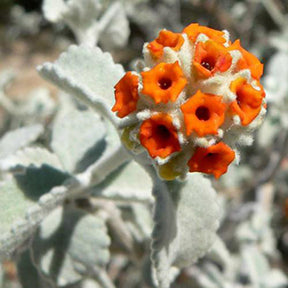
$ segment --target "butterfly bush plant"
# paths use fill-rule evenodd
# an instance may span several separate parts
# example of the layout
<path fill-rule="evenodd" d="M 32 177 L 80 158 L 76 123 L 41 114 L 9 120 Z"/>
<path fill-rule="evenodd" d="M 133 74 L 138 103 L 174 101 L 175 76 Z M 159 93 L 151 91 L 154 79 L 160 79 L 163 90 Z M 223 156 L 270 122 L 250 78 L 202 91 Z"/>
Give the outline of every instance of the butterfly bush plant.
<path fill-rule="evenodd" d="M 183 271 L 206 255 L 205 260 L 188 273 L 199 287 L 240 287 L 244 276 L 253 287 L 283 287 L 288 283 L 283 273 L 276 269 L 271 269 L 267 257 L 275 257 L 275 245 L 270 227 L 271 212 L 265 200 L 270 190 L 265 191 L 251 214 L 245 216 L 241 224 L 235 224 L 238 254 L 229 252 L 225 244 L 216 233 L 225 215 L 225 197 L 217 195 L 211 183 L 225 174 L 230 166 L 239 162 L 241 146 L 252 145 L 254 132 L 261 124 L 266 112 L 265 92 L 260 82 L 264 67 L 256 57 L 241 46 L 240 40 L 232 41 L 227 31 L 220 31 L 195 23 L 190 24 L 180 32 L 161 30 L 156 38 L 143 46 L 143 59 L 136 61 L 135 71 L 125 72 L 123 66 L 115 63 L 111 55 L 94 46 L 98 43 L 109 50 L 125 45 L 129 36 L 128 20 L 135 8 L 132 1 L 111 1 L 106 5 L 101 2 L 86 0 L 80 6 L 77 0 L 45 0 L 43 6 L 44 16 L 56 25 L 65 24 L 74 32 L 78 45 L 72 45 L 53 63 L 45 63 L 37 68 L 41 76 L 60 88 L 57 111 L 50 126 L 50 135 L 47 146 L 28 145 L 43 137 L 45 123 L 39 118 L 39 123 L 9 132 L 0 140 L 0 157 L 2 201 L 0 216 L 5 220 L 0 229 L 0 259 L 17 259 L 18 274 L 23 287 L 101 287 L 108 288 L 119 287 L 111 275 L 114 267 L 130 269 L 129 258 L 138 269 L 134 278 L 144 278 L 147 287 L 168 288 Z M 136 287 L 135 281 L 125 287 Z"/>

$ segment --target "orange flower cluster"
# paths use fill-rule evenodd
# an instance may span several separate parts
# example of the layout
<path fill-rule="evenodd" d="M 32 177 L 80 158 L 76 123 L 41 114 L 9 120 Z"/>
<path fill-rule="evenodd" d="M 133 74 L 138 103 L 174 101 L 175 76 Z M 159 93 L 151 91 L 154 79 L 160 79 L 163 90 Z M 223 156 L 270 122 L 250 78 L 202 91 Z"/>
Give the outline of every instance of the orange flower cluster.
<path fill-rule="evenodd" d="M 237 140 L 241 137 L 241 133 L 248 133 L 259 124 L 266 111 L 265 94 L 259 81 L 263 71 L 263 66 L 255 56 L 241 47 L 239 39 L 231 44 L 228 31 L 219 31 L 193 23 L 187 27 L 180 33 L 162 30 L 154 41 L 145 44 L 143 52 L 146 66 L 142 71 L 134 72 L 129 72 L 115 85 L 115 104 L 112 109 L 120 118 L 128 117 L 133 124 L 125 129 L 122 139 L 128 143 L 129 149 L 141 150 L 146 149 L 158 168 L 160 176 L 169 180 L 179 176 L 184 176 L 188 171 L 212 174 L 217 178 L 226 172 L 229 165 L 234 159 Z"/>

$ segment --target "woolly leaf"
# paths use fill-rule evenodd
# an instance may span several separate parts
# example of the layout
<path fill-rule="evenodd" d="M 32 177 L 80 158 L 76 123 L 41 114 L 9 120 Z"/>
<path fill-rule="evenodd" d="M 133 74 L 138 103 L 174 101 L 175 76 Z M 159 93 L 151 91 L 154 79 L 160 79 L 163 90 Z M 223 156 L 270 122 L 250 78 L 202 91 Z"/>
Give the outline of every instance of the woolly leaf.
<path fill-rule="evenodd" d="M 281 105 L 281 104 L 286 96 L 288 91 L 288 85 L 286 80 L 288 76 L 288 56 L 286 52 L 279 52 L 271 57 L 267 67 L 267 71 L 266 75 L 267 75 L 264 79 L 264 85 L 267 97 L 267 101 L 271 102 L 275 102 L 277 104 Z M 281 67 L 281 73 L 279 73 L 279 67 Z"/>
<path fill-rule="evenodd" d="M 189 176 L 185 182 L 167 182 L 154 187 L 154 195 L 156 199 L 154 220 L 155 224 L 152 236 L 153 240 L 152 245 L 152 258 L 156 272 L 157 279 L 161 288 L 165 288 L 169 287 L 171 279 L 167 276 L 175 266 L 180 268 L 190 265 L 205 254 L 212 245 L 216 237 L 216 231 L 219 225 L 220 211 L 217 201 L 215 190 L 213 189 L 209 180 L 204 178 L 201 174 L 195 173 Z"/>
<path fill-rule="evenodd" d="M 32 148 L 28 147 L 18 151 L 15 154 L 5 158 L 2 160 L 0 160 L 0 168 L 3 170 L 7 170 L 19 167 L 27 167 L 31 165 L 33 165 L 33 167 L 37 167 L 40 168 L 43 164 L 47 164 L 57 169 L 62 170 L 62 167 L 60 162 L 56 155 L 47 150 L 43 148 L 38 147 L 34 147 Z"/>
<path fill-rule="evenodd" d="M 102 219 L 87 213 L 82 210 L 74 208 L 67 208 L 59 207 L 52 212 L 41 224 L 37 231 L 32 244 L 32 254 L 39 271 L 55 283 L 59 287 L 75 283 L 81 280 L 84 275 L 90 274 L 97 269 L 104 267 L 109 262 L 109 253 L 108 248 L 110 240 L 107 234 L 106 227 Z"/>
<path fill-rule="evenodd" d="M 35 141 L 43 132 L 43 126 L 39 124 L 35 124 L 30 126 L 19 128 L 15 130 L 7 132 L 2 138 L 0 141 L 0 158 L 3 158 L 10 155 L 15 152 L 19 149 L 24 147 Z"/>
<path fill-rule="evenodd" d="M 124 74 L 123 66 L 114 63 L 110 54 L 108 53 L 103 53 L 100 48 L 90 48 L 82 46 L 71 46 L 67 52 L 61 55 L 59 59 L 54 64 L 50 63 L 46 63 L 38 68 L 41 75 L 48 80 L 52 82 L 65 91 L 73 95 L 88 105 L 100 110 L 115 123 L 119 121 L 111 111 L 111 108 L 114 102 L 114 86 Z"/>
<path fill-rule="evenodd" d="M 43 195 L 47 188 L 44 181 L 48 182 L 49 175 L 44 171 L 43 175 L 46 175 L 46 180 L 36 175 L 37 180 L 31 180 L 31 176 L 28 175 L 27 179 L 10 177 L 0 184 L 1 201 L 0 210 L 0 219 L 1 223 L 0 232 L 0 260 L 11 257 L 29 238 L 33 233 L 35 228 L 49 212 L 49 211 L 61 203 L 68 190 L 64 187 L 56 187 L 49 193 Z M 56 176 L 56 178 L 51 179 L 52 183 L 58 180 Z M 63 182 L 63 178 L 59 180 Z M 38 200 L 38 204 L 34 203 Z"/>
<path fill-rule="evenodd" d="M 31 199 L 27 198 L 18 185 L 17 185 L 16 179 L 12 178 L 0 184 L 1 201 L 0 208 L 0 219 L 1 223 L 0 230 L 0 236 L 8 232 L 15 221 L 19 219 L 24 218 L 26 210 L 34 204 L 34 203 Z"/>
<path fill-rule="evenodd" d="M 22 253 L 18 261 L 17 266 L 17 272 L 21 285 L 22 288 L 29 288 L 33 287 L 42 288 L 52 288 L 52 287 L 47 280 L 46 282 L 39 274 L 36 268 L 32 262 L 31 259 L 29 250 L 26 250 L 26 251 Z"/>
<path fill-rule="evenodd" d="M 43 13 L 46 19 L 52 22 L 57 22 L 62 19 L 63 15 L 63 11 L 64 13 L 66 9 L 66 6 L 64 0 L 44 0 L 43 3 L 42 10 L 43 8 Z"/>
<path fill-rule="evenodd" d="M 241 252 L 242 260 L 242 267 L 241 265 L 243 275 L 246 275 L 253 287 L 274 288 L 282 288 L 287 287 L 288 282 L 286 276 L 279 270 L 275 269 L 271 269 L 268 261 L 266 258 L 256 246 L 248 245 L 243 248 Z"/>
<path fill-rule="evenodd" d="M 115 3 L 114 6 L 110 6 L 110 8 L 103 17 L 107 17 L 111 18 L 112 17 L 112 19 L 101 35 L 100 40 L 101 45 L 105 48 L 110 49 L 115 46 L 122 47 L 127 43 L 129 35 L 130 35 L 129 22 L 126 15 L 124 7 L 119 3 Z M 109 17 L 108 12 L 111 16 Z M 113 18 L 112 16 L 114 13 Z"/>
<path fill-rule="evenodd" d="M 70 172 L 82 172 L 88 165 L 93 163 L 103 152 L 105 145 L 104 139 L 106 132 L 104 124 L 99 115 L 90 111 L 79 111 L 75 110 L 75 111 L 68 113 L 56 118 L 53 128 L 52 139 L 52 148 L 56 153 L 61 161 L 65 169 Z"/>
<path fill-rule="evenodd" d="M 132 162 L 125 164 L 120 167 L 115 171 L 108 176 L 101 184 L 94 187 L 89 191 L 93 196 L 98 197 L 102 197 L 115 200 L 144 201 L 152 201 L 152 182 L 149 176 L 145 171 L 140 165 L 133 161 Z"/>
<path fill-rule="evenodd" d="M 102 7 L 101 1 L 89 0 L 82 0 L 81 2 L 77 0 L 71 0 L 67 1 L 61 0 L 45 0 L 43 4 L 43 11 L 45 16 L 49 21 L 54 22 L 64 21 L 69 25 L 74 28 L 78 27 L 78 29 L 86 29 L 94 23 L 99 15 Z"/>

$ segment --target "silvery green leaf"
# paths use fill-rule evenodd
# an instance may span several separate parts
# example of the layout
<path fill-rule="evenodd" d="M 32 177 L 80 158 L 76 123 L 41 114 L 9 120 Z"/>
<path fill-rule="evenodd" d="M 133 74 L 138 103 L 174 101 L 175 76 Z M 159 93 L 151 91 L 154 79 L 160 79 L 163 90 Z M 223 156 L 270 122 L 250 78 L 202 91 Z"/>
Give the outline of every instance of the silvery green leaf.
<path fill-rule="evenodd" d="M 105 121 L 107 132 L 105 139 L 105 148 L 100 158 L 86 169 L 85 171 L 79 174 L 74 178 L 79 185 L 86 189 L 98 185 L 108 177 L 112 172 L 116 170 L 122 165 L 130 160 L 131 160 L 131 156 L 125 149 L 122 145 L 119 138 L 118 131 L 109 121 Z"/>
<path fill-rule="evenodd" d="M 216 193 L 208 179 L 204 178 L 202 174 L 194 173 L 189 176 L 185 182 L 167 182 L 154 187 L 154 195 L 156 199 L 154 220 L 155 224 L 152 236 L 153 240 L 152 245 L 152 258 L 156 271 L 157 278 L 160 288 L 166 288 L 170 286 L 170 281 L 168 277 L 171 267 L 175 266 L 181 268 L 192 264 L 200 257 L 204 256 L 211 247 L 216 237 L 216 231 L 219 225 L 219 220 L 221 216 L 220 210 L 217 202 Z"/>
<path fill-rule="evenodd" d="M 119 122 L 116 116 L 111 112 L 111 108 L 114 102 L 114 86 L 124 74 L 123 66 L 114 63 L 110 54 L 108 53 L 104 53 L 98 48 L 90 48 L 82 46 L 71 46 L 67 52 L 63 53 L 60 57 L 54 64 L 50 63 L 46 63 L 38 68 L 41 75 L 46 79 L 55 84 L 69 94 L 71 94 L 88 105 L 99 110 L 115 123 Z"/>
<path fill-rule="evenodd" d="M 44 280 L 39 274 L 36 268 L 32 262 L 30 254 L 30 252 L 28 249 L 22 253 L 17 263 L 17 272 L 20 283 L 22 288 L 29 288 L 33 287 L 42 288 L 53 288 L 49 283 L 49 282 Z"/>
<path fill-rule="evenodd" d="M 197 275 L 195 275 L 196 280 L 199 287 L 204 288 L 221 288 L 224 286 L 221 286 L 219 287 L 218 283 L 215 283 L 214 279 L 210 279 L 210 277 L 203 272 L 200 269 L 196 271 Z"/>
<path fill-rule="evenodd" d="M 203 286 L 201 287 L 210 288 L 215 287 L 220 288 L 224 287 L 226 288 L 230 288 L 234 287 L 230 284 L 228 279 L 225 279 L 225 275 L 220 271 L 218 267 L 210 263 L 205 264 L 203 268 L 202 280 L 200 275 L 198 276 L 198 280 Z"/>
<path fill-rule="evenodd" d="M 66 6 L 64 0 L 44 0 L 43 3 L 42 7 L 43 13 L 46 19 L 52 22 L 57 22 L 62 19 L 63 15 L 63 12 L 64 14 L 66 10 Z"/>
<path fill-rule="evenodd" d="M 27 167 L 31 166 L 39 168 L 44 164 L 49 165 L 57 169 L 62 170 L 62 166 L 59 160 L 56 155 L 44 148 L 38 147 L 29 147 L 19 150 L 14 154 L 7 157 L 1 160 L 0 161 L 0 168 L 3 170 L 17 169 L 17 167 Z"/>
<path fill-rule="evenodd" d="M 61 287 L 66 285 L 75 283 L 81 280 L 85 274 L 87 275 L 95 273 L 95 269 L 103 268 L 109 262 L 109 252 L 108 247 L 110 243 L 105 224 L 102 219 L 97 217 L 82 210 L 74 208 L 68 208 L 59 207 L 52 212 L 41 224 L 37 231 L 32 244 L 32 250 L 33 258 L 43 276 L 47 277 L 54 282 L 57 287 Z"/>
<path fill-rule="evenodd" d="M 95 22 L 100 13 L 102 9 L 102 1 L 96 0 L 70 0 L 66 1 L 62 0 L 45 0 L 43 4 L 43 11 L 45 16 L 48 20 L 52 22 L 56 22 L 63 21 L 70 26 L 75 29 L 81 29 L 85 30 Z"/>
<path fill-rule="evenodd" d="M 26 212 L 28 208 L 32 206 L 35 202 L 25 196 L 25 195 L 19 187 L 15 179 L 11 177 L 11 178 L 0 184 L 1 190 L 0 188 L 1 193 L 0 216 L 1 222 L 0 231 L 0 235 L 3 235 L 9 231 L 12 225 L 15 221 L 19 219 L 24 218 Z"/>
<path fill-rule="evenodd" d="M 94 187 L 89 190 L 89 191 L 94 197 L 98 197 L 116 200 L 137 201 L 146 201 L 150 202 L 153 200 L 152 195 L 152 182 L 149 176 L 146 172 L 140 165 L 133 161 L 125 164 L 120 167 L 115 171 L 108 176 L 101 184 Z"/>
<path fill-rule="evenodd" d="M 150 238 L 151 233 L 152 231 L 153 223 L 151 215 L 151 208 L 144 204 L 140 203 L 134 203 L 130 205 L 132 206 L 131 207 L 134 217 L 135 224 L 139 227 L 140 232 L 143 236 L 146 239 Z"/>
<path fill-rule="evenodd" d="M 263 253 L 272 257 L 278 256 L 275 250 L 276 245 L 275 241 L 275 237 L 272 230 L 270 226 L 271 224 L 271 215 L 262 209 L 256 209 L 252 215 L 250 219 L 240 224 L 236 231 L 236 238 L 241 246 L 248 243 L 254 243 L 258 245 L 261 249 Z"/>
<path fill-rule="evenodd" d="M 29 99 L 19 105 L 19 114 L 23 114 L 21 115 L 28 117 L 33 117 L 35 123 L 35 118 L 41 120 L 45 120 L 45 118 L 51 116 L 54 112 L 56 107 L 56 103 L 52 98 L 48 89 L 43 88 L 39 88 L 34 90 L 29 93 L 28 98 Z"/>
<path fill-rule="evenodd" d="M 37 199 L 36 194 L 31 197 L 31 194 L 25 193 L 14 177 L 7 178 L 5 182 L 0 183 L 0 190 L 2 202 L 0 212 L 0 220 L 3 224 L 0 228 L 0 261 L 9 258 L 21 250 L 21 247 L 26 246 L 26 243 L 33 233 L 35 229 L 44 218 L 58 205 L 63 203 L 69 191 L 66 187 L 61 186 L 55 187 L 49 192 Z M 39 200 L 36 205 L 35 200 Z"/>
<path fill-rule="evenodd" d="M 8 30 L 8 33 L 12 34 L 15 38 L 15 35 L 23 34 L 34 35 L 38 33 L 40 29 L 40 25 L 42 18 L 40 14 L 36 12 L 31 12 L 27 13 L 23 7 L 16 5 L 12 7 L 11 14 L 11 21 L 14 25 Z"/>
<path fill-rule="evenodd" d="M 268 113 L 265 120 L 258 131 L 257 135 L 257 139 L 260 146 L 264 148 L 272 147 L 271 146 L 279 130 L 280 126 L 272 122 L 275 122 L 270 115 L 270 113 Z"/>
<path fill-rule="evenodd" d="M 110 20 L 109 23 L 103 31 L 100 38 L 100 43 L 103 47 L 107 47 L 108 50 L 114 47 L 123 47 L 127 43 L 130 33 L 129 22 L 127 18 L 126 13 L 123 6 L 118 3 L 114 3 L 116 4 L 110 6 L 104 15 L 101 20 L 103 21 L 105 17 Z M 107 14 L 111 14 L 111 16 Z"/>
<path fill-rule="evenodd" d="M 241 165 L 236 164 L 232 163 L 229 167 L 227 173 L 224 174 L 219 180 L 220 184 L 224 187 L 228 189 L 233 189 L 241 187 L 242 184 L 243 186 L 243 182 L 250 180 L 252 174 L 251 169 L 249 166 L 241 163 Z"/>
<path fill-rule="evenodd" d="M 3 158 L 12 154 L 21 148 L 22 148 L 34 142 L 43 132 L 43 126 L 39 124 L 35 124 L 33 125 L 24 127 L 16 129 L 17 130 L 10 131 L 5 134 L 0 141 L 0 158 Z"/>
<path fill-rule="evenodd" d="M 3 71 L 0 74 L 0 91 L 5 90 L 6 87 L 14 80 L 15 76 L 15 71 L 14 71 L 11 69 L 7 69 Z"/>
<path fill-rule="evenodd" d="M 284 98 L 287 97 L 288 85 L 286 80 L 288 76 L 288 54 L 284 52 L 278 52 L 270 58 L 270 61 L 268 62 L 266 75 L 264 79 L 264 85 L 267 97 L 267 101 L 272 102 L 279 103 L 280 105 Z M 279 67 L 281 67 L 281 73 L 279 73 Z"/>
<path fill-rule="evenodd" d="M 218 236 L 217 235 L 214 243 L 210 251 L 207 253 L 206 257 L 214 262 L 218 263 L 219 264 L 225 269 L 231 265 L 231 257 L 230 253 L 227 248 L 226 245 L 222 239 Z"/>
<path fill-rule="evenodd" d="M 80 284 L 75 287 L 76 288 L 103 288 L 98 282 L 92 279 L 87 279 L 83 280 Z"/>
<path fill-rule="evenodd" d="M 242 266 L 241 264 L 242 271 L 242 275 L 246 275 L 251 282 L 256 287 L 261 287 L 261 283 L 263 286 L 263 276 L 270 272 L 270 267 L 267 259 L 266 258 L 255 245 L 246 245 L 242 247 L 241 252 Z"/>
<path fill-rule="evenodd" d="M 281 270 L 275 269 L 271 269 L 269 273 L 264 276 L 263 283 L 264 283 L 263 287 L 268 288 L 283 288 L 287 287 L 288 283 L 288 281 L 287 277 Z"/>
<path fill-rule="evenodd" d="M 67 114 L 63 115 L 63 117 L 57 117 L 53 125 L 52 142 L 51 144 L 52 148 L 59 158 L 66 170 L 70 172 L 82 172 L 88 165 L 93 163 L 102 153 L 105 147 L 105 142 L 104 138 L 106 133 L 106 128 L 100 116 L 94 112 L 90 111 L 78 111 L 76 110 Z M 88 160 L 90 163 L 86 164 Z"/>

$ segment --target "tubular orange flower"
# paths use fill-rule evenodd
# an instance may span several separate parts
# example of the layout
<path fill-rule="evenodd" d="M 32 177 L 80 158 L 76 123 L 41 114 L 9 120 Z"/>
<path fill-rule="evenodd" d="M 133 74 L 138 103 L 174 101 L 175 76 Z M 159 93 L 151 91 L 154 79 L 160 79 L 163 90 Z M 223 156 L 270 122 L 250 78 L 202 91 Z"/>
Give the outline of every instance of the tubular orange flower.
<path fill-rule="evenodd" d="M 200 78 L 207 78 L 213 76 L 217 72 L 224 72 L 230 67 L 232 62 L 232 58 L 227 49 L 221 45 L 220 45 L 213 41 L 209 40 L 205 42 L 199 42 L 196 46 L 194 58 L 193 63 L 194 70 Z"/>
<path fill-rule="evenodd" d="M 265 95 L 264 91 L 261 85 L 260 91 L 256 90 L 249 84 L 248 84 L 246 79 L 240 77 L 233 81 L 230 86 L 230 90 L 236 94 L 236 100 L 231 103 L 230 108 L 232 112 L 236 114 L 240 117 L 242 125 L 246 126 L 252 122 L 256 118 L 259 113 L 261 109 L 262 103 L 263 98 Z"/>
<path fill-rule="evenodd" d="M 154 100 L 156 104 L 163 103 L 167 103 L 170 101 L 174 102 L 177 98 L 186 85 L 187 81 L 177 61 L 173 64 L 161 63 L 157 65 L 149 71 L 145 72 L 141 72 L 142 77 L 143 85 L 142 93 L 149 96 Z"/>
<path fill-rule="evenodd" d="M 239 59 L 237 63 L 237 70 L 248 69 L 251 71 L 251 76 L 257 80 L 259 80 L 263 73 L 263 65 L 258 59 L 258 58 L 251 53 L 244 49 L 241 45 L 240 40 L 236 40 L 229 48 L 229 50 L 238 50 L 242 53 L 242 58 Z"/>
<path fill-rule="evenodd" d="M 223 174 L 227 172 L 228 167 L 235 157 L 235 152 L 227 145 L 222 142 L 211 146 L 207 148 L 200 148 L 202 147 L 197 148 L 191 159 L 189 160 L 188 164 L 190 172 L 200 172 L 209 174 L 213 174 L 216 179 L 217 179 Z"/>
<path fill-rule="evenodd" d="M 151 157 L 154 158 L 158 156 L 164 158 L 175 152 L 179 151 L 181 148 L 178 139 L 177 131 L 173 125 L 171 116 L 167 114 L 163 113 L 159 113 L 154 115 L 149 119 L 143 122 L 140 128 L 140 141 L 143 146 L 147 149 Z"/>
<path fill-rule="evenodd" d="M 132 112 L 136 110 L 137 102 L 139 97 L 138 94 L 138 83 L 139 81 L 138 76 L 132 74 L 132 72 L 127 72 L 120 80 L 115 86 L 115 94 L 116 102 L 112 109 L 113 112 L 118 112 L 117 115 L 118 117 L 122 118 L 126 116 Z"/>
<path fill-rule="evenodd" d="M 205 94 L 198 90 L 188 101 L 181 105 L 181 109 L 183 113 L 184 117 L 184 121 L 186 128 L 186 133 L 188 137 L 194 130 L 198 136 L 202 137 L 208 134 L 217 134 L 217 130 L 222 124 L 224 120 L 224 114 L 226 109 L 226 105 L 222 101 L 222 97 L 217 95 L 209 94 Z"/>
<path fill-rule="evenodd" d="M 155 40 L 145 45 L 143 50 L 144 58 L 143 64 L 136 67 L 143 72 L 133 72 L 135 84 L 131 81 L 123 82 L 122 86 L 118 83 L 115 88 L 116 102 L 112 111 L 117 111 L 120 118 L 133 112 L 133 118 L 121 123 L 123 130 L 121 138 L 126 148 L 137 154 L 144 149 L 149 153 L 151 161 L 158 171 L 158 176 L 163 179 L 168 180 L 185 177 L 189 165 L 191 173 L 195 171 L 212 174 L 217 178 L 226 172 L 228 166 L 236 156 L 233 150 L 238 144 L 247 145 L 251 142 L 249 137 L 239 137 L 243 134 L 248 136 L 260 125 L 266 112 L 265 94 L 259 79 L 263 71 L 263 66 L 255 56 L 241 47 L 239 39 L 232 44 L 229 38 L 229 34 L 224 31 L 219 31 L 193 23 L 184 29 L 182 33 L 175 33 L 165 30 L 161 31 Z M 139 97 L 136 90 L 138 86 Z"/>
<path fill-rule="evenodd" d="M 183 33 L 186 33 L 191 41 L 194 43 L 196 40 L 199 34 L 203 33 L 204 34 L 212 40 L 218 43 L 224 44 L 226 41 L 224 37 L 225 32 L 216 30 L 203 26 L 201 26 L 197 23 L 193 23 L 191 24 L 185 28 L 184 27 Z"/>
<path fill-rule="evenodd" d="M 164 52 L 163 49 L 165 47 L 169 47 L 173 49 L 175 51 L 179 51 L 184 42 L 184 40 L 181 34 L 170 32 L 172 31 L 165 30 L 161 30 L 158 37 L 153 41 L 149 43 L 147 47 L 152 55 L 153 56 L 157 59 L 158 59 L 162 57 Z"/>

